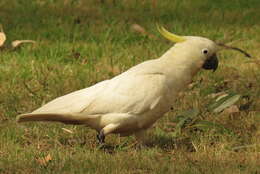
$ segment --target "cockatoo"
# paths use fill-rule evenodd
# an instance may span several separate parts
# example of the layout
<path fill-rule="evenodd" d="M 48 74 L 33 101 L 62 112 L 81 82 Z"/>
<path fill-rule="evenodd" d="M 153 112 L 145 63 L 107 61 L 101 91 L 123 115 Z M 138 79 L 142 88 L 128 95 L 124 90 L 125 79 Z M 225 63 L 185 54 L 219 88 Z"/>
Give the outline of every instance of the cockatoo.
<path fill-rule="evenodd" d="M 100 82 L 94 85 L 68 94 L 57 98 L 30 113 L 19 115 L 16 122 L 39 121 L 50 121 L 61 122 L 67 124 L 79 124 L 84 125 L 96 130 L 98 132 L 97 136 L 99 143 L 104 143 L 105 137 L 109 134 L 120 134 L 120 136 L 126 136 L 134 134 L 139 139 L 145 137 L 145 131 L 149 128 L 160 118 L 169 111 L 178 95 L 178 93 L 184 89 L 189 84 L 200 69 L 212 70 L 215 71 L 218 67 L 218 61 L 216 53 L 223 48 L 230 47 L 218 44 L 213 41 L 203 37 L 191 36 L 179 36 L 169 32 L 164 27 L 158 27 L 159 32 L 167 39 L 175 43 L 167 52 L 157 59 L 149 60 L 139 64 L 111 79 Z"/>

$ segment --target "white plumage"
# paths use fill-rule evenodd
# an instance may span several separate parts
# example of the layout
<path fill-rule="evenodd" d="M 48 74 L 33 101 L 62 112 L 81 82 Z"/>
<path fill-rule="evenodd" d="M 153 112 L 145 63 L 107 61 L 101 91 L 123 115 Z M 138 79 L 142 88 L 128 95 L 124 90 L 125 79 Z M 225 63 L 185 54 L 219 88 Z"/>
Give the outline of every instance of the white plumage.
<path fill-rule="evenodd" d="M 61 97 L 57 98 L 36 110 L 30 113 L 21 115 L 17 117 L 17 122 L 34 121 L 57 121 L 69 124 L 83 124 L 100 132 L 98 138 L 103 143 L 105 135 L 112 133 L 118 133 L 123 136 L 134 134 L 139 136 L 157 120 L 170 110 L 171 106 L 173 105 L 178 93 L 186 87 L 191 81 L 193 77 L 202 67 L 206 69 L 217 69 L 217 63 L 215 55 L 219 47 L 212 41 L 201 37 L 183 37 L 168 33 L 163 28 L 159 31 L 167 38 L 178 43 L 159 58 L 147 61 L 133 67 L 127 71 L 111 79 L 100 82 L 90 87 L 76 91 Z"/>

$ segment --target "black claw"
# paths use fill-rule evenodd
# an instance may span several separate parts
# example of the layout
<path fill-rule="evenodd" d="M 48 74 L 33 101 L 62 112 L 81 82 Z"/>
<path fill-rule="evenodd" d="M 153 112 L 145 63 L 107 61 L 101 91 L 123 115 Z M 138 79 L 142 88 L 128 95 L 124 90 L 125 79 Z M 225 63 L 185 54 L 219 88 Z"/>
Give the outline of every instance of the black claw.
<path fill-rule="evenodd" d="M 99 141 L 100 144 L 104 144 L 105 142 L 105 136 L 102 130 L 97 134 L 98 143 Z"/>

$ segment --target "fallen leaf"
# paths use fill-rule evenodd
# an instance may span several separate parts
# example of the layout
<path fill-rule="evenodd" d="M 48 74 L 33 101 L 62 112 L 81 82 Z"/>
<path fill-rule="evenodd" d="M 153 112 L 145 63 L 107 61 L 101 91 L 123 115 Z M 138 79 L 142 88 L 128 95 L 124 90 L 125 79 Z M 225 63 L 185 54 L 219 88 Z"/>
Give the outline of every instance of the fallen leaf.
<path fill-rule="evenodd" d="M 26 43 L 30 43 L 35 44 L 36 42 L 37 41 L 29 40 L 15 40 L 14 42 L 13 40 L 11 44 L 13 48 L 17 48 L 18 47 L 22 44 Z"/>
<path fill-rule="evenodd" d="M 209 105 L 208 109 L 213 112 L 218 113 L 229 107 L 233 105 L 240 99 L 241 95 L 237 94 L 225 94 L 220 96 L 215 100 L 215 102 L 213 104 Z"/>
<path fill-rule="evenodd" d="M 6 36 L 4 32 L 3 31 L 2 25 L 0 25 L 0 47 L 2 47 L 6 39 Z"/>
<path fill-rule="evenodd" d="M 132 30 L 146 35 L 147 33 L 145 29 L 139 25 L 137 24 L 133 24 L 131 27 Z"/>
<path fill-rule="evenodd" d="M 64 128 L 61 129 L 64 130 L 66 132 L 73 134 L 73 130 L 72 132 L 71 130 Z"/>
<path fill-rule="evenodd" d="M 50 154 L 49 153 L 46 157 L 42 158 L 39 158 L 35 160 L 40 164 L 40 165 L 45 166 L 52 160 L 52 158 Z"/>
<path fill-rule="evenodd" d="M 235 105 L 233 105 L 229 107 L 224 110 L 224 113 L 228 113 L 229 114 L 234 113 L 238 113 L 239 112 L 239 108 Z"/>
<path fill-rule="evenodd" d="M 131 27 L 132 31 L 134 31 L 140 33 L 149 37 L 150 38 L 157 38 L 155 36 L 147 32 L 143 27 L 138 24 L 133 24 Z"/>
<path fill-rule="evenodd" d="M 219 112 L 220 112 L 226 108 L 230 107 L 232 105 L 237 102 L 240 98 L 240 95 L 235 95 L 229 98 L 218 107 L 214 109 L 214 112 L 218 113 Z"/>

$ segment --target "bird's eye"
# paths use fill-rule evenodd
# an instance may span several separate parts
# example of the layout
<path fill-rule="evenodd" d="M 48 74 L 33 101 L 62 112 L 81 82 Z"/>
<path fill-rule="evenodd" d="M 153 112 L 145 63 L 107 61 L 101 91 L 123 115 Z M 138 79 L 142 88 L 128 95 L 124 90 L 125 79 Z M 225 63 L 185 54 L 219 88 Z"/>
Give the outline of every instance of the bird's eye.
<path fill-rule="evenodd" d="M 202 53 L 206 55 L 206 53 L 207 55 L 209 51 L 207 49 L 203 49 L 202 52 Z"/>

